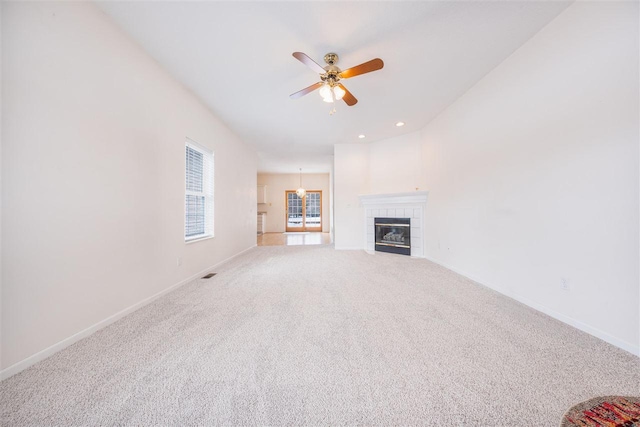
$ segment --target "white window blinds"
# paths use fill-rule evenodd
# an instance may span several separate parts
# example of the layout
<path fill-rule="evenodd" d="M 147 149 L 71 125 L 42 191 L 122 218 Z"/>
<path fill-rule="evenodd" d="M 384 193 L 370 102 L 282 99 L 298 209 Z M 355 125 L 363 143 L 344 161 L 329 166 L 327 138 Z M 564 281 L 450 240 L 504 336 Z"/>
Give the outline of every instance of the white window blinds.
<path fill-rule="evenodd" d="M 213 153 L 205 148 L 190 140 L 187 140 L 185 154 L 186 185 L 185 200 L 185 240 L 187 241 L 209 237 L 213 237 Z"/>

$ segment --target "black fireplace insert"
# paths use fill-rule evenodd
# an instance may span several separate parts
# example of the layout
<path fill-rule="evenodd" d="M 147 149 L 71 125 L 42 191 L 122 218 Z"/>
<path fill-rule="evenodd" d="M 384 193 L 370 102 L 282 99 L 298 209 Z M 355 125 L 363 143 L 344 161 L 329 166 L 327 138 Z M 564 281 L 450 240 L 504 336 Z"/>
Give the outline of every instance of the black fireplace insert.
<path fill-rule="evenodd" d="M 375 251 L 387 252 L 405 255 L 411 255 L 410 218 L 374 218 L 375 230 Z"/>

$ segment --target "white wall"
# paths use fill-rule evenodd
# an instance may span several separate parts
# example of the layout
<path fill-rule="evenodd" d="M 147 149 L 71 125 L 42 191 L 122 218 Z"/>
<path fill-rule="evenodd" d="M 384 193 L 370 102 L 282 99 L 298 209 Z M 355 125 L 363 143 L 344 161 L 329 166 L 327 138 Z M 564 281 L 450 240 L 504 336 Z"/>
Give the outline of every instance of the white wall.
<path fill-rule="evenodd" d="M 364 212 L 360 206 L 359 195 L 372 194 L 402 193 L 426 189 L 426 171 L 424 167 L 423 144 L 420 131 L 372 143 L 336 144 L 334 148 L 335 154 L 335 191 L 336 195 L 335 210 L 336 232 L 334 237 L 336 249 L 362 249 L 364 245 L 364 232 L 360 231 L 363 227 Z"/>
<path fill-rule="evenodd" d="M 419 131 L 404 135 L 369 144 L 369 191 L 373 194 L 383 194 L 393 192 L 408 192 L 420 190 L 425 190 L 426 171 L 422 164 L 423 158 L 422 154 L 423 146 Z"/>
<path fill-rule="evenodd" d="M 366 169 L 365 160 L 371 169 L 402 152 L 423 158 L 415 170 L 402 172 L 376 167 L 381 173 L 358 185 L 372 193 L 409 191 L 413 184 L 429 191 L 426 221 L 427 257 L 577 327 L 632 352 L 639 354 L 640 297 L 639 286 L 639 88 L 638 3 L 576 2 L 566 10 L 420 132 L 360 148 L 355 168 Z M 362 215 L 351 215 L 346 205 L 359 190 L 346 186 L 349 193 L 336 198 L 336 221 L 346 212 L 350 228 L 361 229 Z M 342 145 L 336 147 L 336 194 L 345 182 L 338 179 L 351 165 Z M 336 249 L 341 241 L 351 245 L 363 240 L 336 227 Z M 570 291 L 560 289 L 563 277 L 568 281 Z"/>
<path fill-rule="evenodd" d="M 428 254 L 436 260 L 620 346 L 638 353 L 639 261 L 638 243 L 639 141 L 638 3 L 576 2 L 451 107 L 424 129 L 426 179 L 431 190 L 427 216 Z M 569 280 L 570 291 L 561 290 L 561 277 Z"/>
<path fill-rule="evenodd" d="M 2 154 L 2 369 L 25 362 L 29 357 L 79 333 L 156 294 L 256 244 L 256 155 L 217 118 L 128 38 L 93 4 L 84 2 L 2 3 Z M 215 151 L 215 238 L 186 245 L 184 241 L 184 144 L 186 136 Z M 177 265 L 177 257 L 182 257 L 182 266 Z"/>
<path fill-rule="evenodd" d="M 329 220 L 330 218 L 329 227 L 329 231 L 331 234 L 331 240 L 333 243 L 335 232 L 334 234 L 335 228 L 335 219 L 334 202 L 335 196 L 334 173 L 334 164 L 332 161 L 331 167 L 331 171 L 329 175 L 330 186 L 329 187 L 329 192 L 330 196 L 329 201 Z"/>
<path fill-rule="evenodd" d="M 258 184 L 263 184 L 267 186 L 267 193 L 268 203 L 262 204 L 258 204 L 258 210 L 267 212 L 265 232 L 284 232 L 286 224 L 286 214 L 285 191 L 290 190 L 295 190 L 300 187 L 300 174 L 275 174 L 265 173 L 263 174 L 258 174 L 257 180 Z M 314 190 L 318 190 L 322 191 L 322 232 L 330 232 L 330 177 L 328 173 L 324 174 L 302 174 L 302 183 L 304 188 L 310 191 Z"/>
<path fill-rule="evenodd" d="M 334 148 L 334 223 L 335 229 L 334 244 L 336 249 L 362 249 L 364 240 L 363 225 L 363 211 L 358 196 L 369 193 L 369 150 L 365 144 L 337 144 Z"/>
<path fill-rule="evenodd" d="M 2 269 L 2 226 L 1 228 L 2 220 L 2 184 L 2 134 L 3 136 L 2 125 L 3 122 L 2 117 L 3 104 L 1 101 L 3 97 L 2 83 L 0 86 L 0 345 L 2 345 L 3 335 L 3 325 L 2 318 L 3 320 L 2 310 L 3 302 Z M 2 45 L 3 33 L 1 29 L 2 23 L 3 8 L 0 3 L 0 83 L 2 82 Z M 2 350 L 0 348 L 0 371 L 2 370 L 3 362 Z"/>

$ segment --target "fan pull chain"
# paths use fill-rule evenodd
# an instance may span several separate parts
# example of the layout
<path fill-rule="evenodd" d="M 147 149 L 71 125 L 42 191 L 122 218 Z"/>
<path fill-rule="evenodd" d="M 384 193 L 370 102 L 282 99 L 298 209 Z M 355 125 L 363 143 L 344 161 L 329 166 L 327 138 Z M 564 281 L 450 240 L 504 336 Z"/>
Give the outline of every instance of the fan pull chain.
<path fill-rule="evenodd" d="M 332 100 L 332 108 L 329 113 L 329 115 L 332 115 L 336 113 L 336 107 L 335 109 L 336 101 L 335 94 L 332 86 L 330 89 Z"/>

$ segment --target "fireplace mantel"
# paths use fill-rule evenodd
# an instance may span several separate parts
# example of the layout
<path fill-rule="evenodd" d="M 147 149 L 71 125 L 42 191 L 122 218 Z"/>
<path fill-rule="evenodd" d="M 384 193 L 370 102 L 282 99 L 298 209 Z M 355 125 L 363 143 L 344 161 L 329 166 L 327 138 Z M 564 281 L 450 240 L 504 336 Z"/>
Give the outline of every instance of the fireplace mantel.
<path fill-rule="evenodd" d="M 380 194 L 359 195 L 359 197 L 363 206 L 386 204 L 402 204 L 425 203 L 427 202 L 428 191 L 415 191 L 415 192 Z"/>
<path fill-rule="evenodd" d="M 411 218 L 411 257 L 424 257 L 424 224 L 425 212 L 428 195 L 428 191 L 413 191 L 415 192 L 359 195 L 360 202 L 364 209 L 365 238 L 364 245 L 364 249 L 368 252 L 375 253 L 374 218 L 379 217 Z"/>

